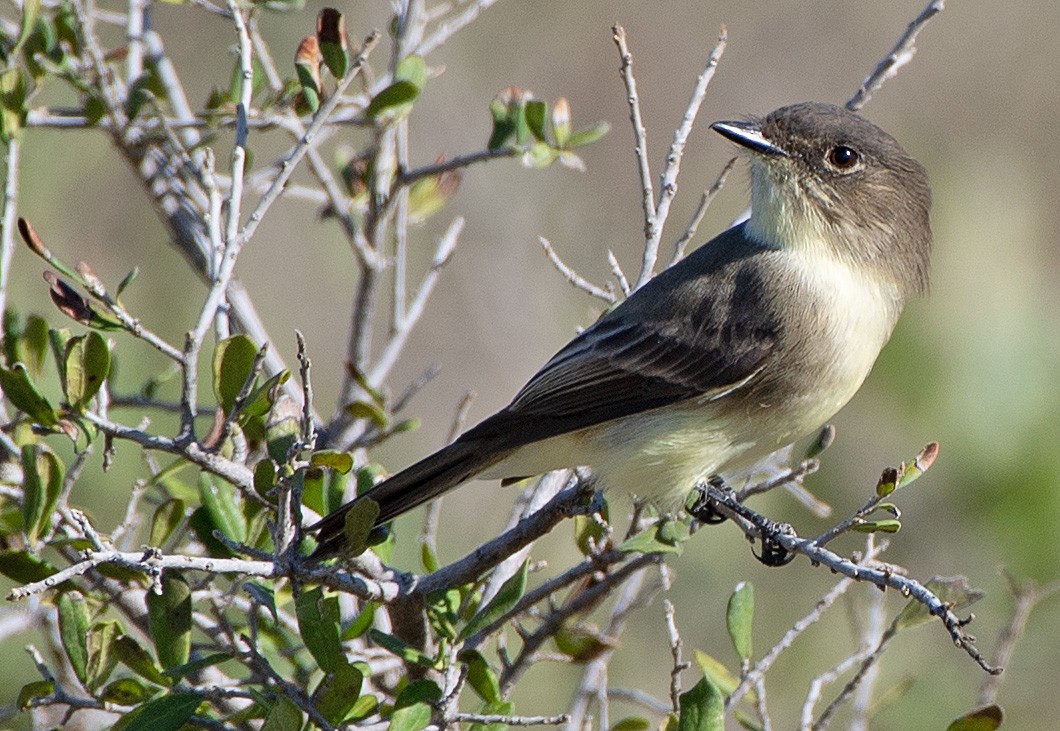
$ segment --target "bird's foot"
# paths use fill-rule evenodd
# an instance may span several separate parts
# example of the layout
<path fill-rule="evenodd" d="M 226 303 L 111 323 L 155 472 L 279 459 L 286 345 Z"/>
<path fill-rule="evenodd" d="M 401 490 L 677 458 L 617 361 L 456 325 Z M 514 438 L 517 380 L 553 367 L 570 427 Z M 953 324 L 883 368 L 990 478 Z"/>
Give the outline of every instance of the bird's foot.
<path fill-rule="evenodd" d="M 706 485 L 698 484 L 695 489 L 695 497 L 693 503 L 689 509 L 689 514 L 704 525 L 716 525 L 727 521 L 727 516 L 719 511 L 717 503 L 709 495 Z M 713 476 L 706 482 L 709 486 L 734 496 L 736 492 L 719 476 Z"/>
<path fill-rule="evenodd" d="M 762 554 L 753 554 L 764 565 L 770 567 L 781 567 L 791 562 L 797 554 L 788 550 L 777 540 L 776 535 L 794 535 L 794 529 L 790 524 L 770 521 L 761 527 Z"/>

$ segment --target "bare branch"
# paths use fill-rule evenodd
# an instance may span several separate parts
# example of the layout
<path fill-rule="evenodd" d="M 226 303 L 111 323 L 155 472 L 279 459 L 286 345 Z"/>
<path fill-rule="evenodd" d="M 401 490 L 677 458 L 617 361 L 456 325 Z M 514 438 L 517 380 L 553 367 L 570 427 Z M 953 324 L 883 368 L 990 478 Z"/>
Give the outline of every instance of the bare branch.
<path fill-rule="evenodd" d="M 642 192 L 642 204 L 645 226 L 644 230 L 646 243 L 656 237 L 656 222 L 655 197 L 648 158 L 646 132 L 641 114 L 640 103 L 632 67 L 632 55 L 628 47 L 624 28 L 617 24 L 612 27 L 613 37 L 620 54 L 620 71 L 626 90 L 635 143 L 634 149 Z M 646 244 L 644 258 L 645 268 L 651 269 L 654 264 L 648 265 L 649 252 Z"/>
<path fill-rule="evenodd" d="M 454 34 L 471 23 L 485 10 L 492 6 L 498 0 L 472 0 L 460 15 L 443 22 L 437 30 L 425 39 L 412 51 L 418 55 L 425 56 L 443 44 Z"/>
<path fill-rule="evenodd" d="M 974 638 L 964 632 L 964 628 L 970 620 L 958 618 L 950 606 L 924 585 L 914 579 L 897 575 L 892 570 L 861 566 L 825 548 L 814 539 L 801 538 L 788 526 L 782 526 L 747 508 L 738 501 L 733 493 L 708 484 L 703 489 L 711 501 L 723 512 L 731 516 L 739 516 L 750 523 L 759 536 L 764 536 L 787 551 L 804 555 L 816 564 L 823 564 L 832 571 L 859 581 L 868 581 L 882 588 L 890 587 L 896 589 L 905 597 L 910 597 L 925 607 L 931 615 L 940 618 L 956 646 L 962 649 L 985 670 L 992 674 L 1000 673 L 1002 669 L 992 667 L 974 645 Z"/>
<path fill-rule="evenodd" d="M 669 214 L 671 204 L 677 190 L 677 180 L 685 146 L 706 93 L 727 43 L 727 32 L 723 25 L 718 41 L 710 53 L 704 69 L 698 78 L 695 87 L 681 123 L 675 132 L 673 141 L 667 156 L 667 162 L 661 177 L 659 199 L 655 207 L 654 224 L 646 242 L 642 267 L 634 288 L 642 286 L 653 276 L 663 229 Z"/>
<path fill-rule="evenodd" d="M 572 285 L 579 289 L 610 304 L 614 303 L 617 299 L 613 292 L 596 286 L 583 277 L 561 259 L 548 239 L 539 236 L 539 242 L 552 264 Z"/>
<path fill-rule="evenodd" d="M 715 197 L 724 185 L 738 158 L 733 157 L 725 165 L 712 185 L 702 194 L 701 199 L 683 235 L 675 243 L 674 252 L 669 263 L 669 267 L 678 262 L 685 256 L 685 252 L 689 243 L 693 238 L 707 210 Z"/>
<path fill-rule="evenodd" d="M 909 25 L 890 52 L 881 60 L 873 71 L 863 82 L 860 88 L 846 103 L 846 107 L 852 111 L 858 111 L 885 82 L 896 75 L 902 68 L 911 61 L 916 52 L 916 37 L 927 23 L 944 9 L 944 0 L 931 0 Z"/>

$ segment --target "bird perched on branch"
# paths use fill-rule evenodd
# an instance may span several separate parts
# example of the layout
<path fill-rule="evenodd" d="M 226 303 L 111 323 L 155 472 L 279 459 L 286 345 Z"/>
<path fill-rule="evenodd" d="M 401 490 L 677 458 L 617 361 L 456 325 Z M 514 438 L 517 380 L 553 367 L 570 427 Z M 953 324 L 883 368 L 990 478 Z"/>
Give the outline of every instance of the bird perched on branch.
<path fill-rule="evenodd" d="M 378 504 L 377 526 L 473 478 L 514 480 L 565 467 L 589 467 L 602 487 L 633 493 L 665 510 L 679 508 L 696 483 L 724 471 L 745 467 L 820 427 L 852 397 L 867 376 L 908 298 L 925 291 L 932 238 L 929 221 L 931 195 L 925 170 L 889 135 L 854 112 L 820 102 L 785 106 L 758 120 L 716 122 L 711 128 L 742 147 L 750 163 L 752 199 L 751 217 L 717 236 L 645 284 L 556 353 L 504 407 L 443 448 L 390 477 L 306 530 L 317 533 L 319 558 L 343 552 L 346 515 L 353 505 L 368 499 Z"/>

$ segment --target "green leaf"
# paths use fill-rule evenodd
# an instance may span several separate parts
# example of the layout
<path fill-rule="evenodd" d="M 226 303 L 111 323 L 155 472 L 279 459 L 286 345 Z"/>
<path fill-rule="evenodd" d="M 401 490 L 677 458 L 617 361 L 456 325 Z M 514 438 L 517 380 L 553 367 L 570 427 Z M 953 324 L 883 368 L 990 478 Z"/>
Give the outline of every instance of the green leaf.
<path fill-rule="evenodd" d="M 303 590 L 296 598 L 296 613 L 302 638 L 321 670 L 327 673 L 333 672 L 346 661 L 341 645 L 340 634 L 340 617 L 337 595 L 325 595 L 322 587 L 316 587 L 310 590 Z"/>
<path fill-rule="evenodd" d="M 617 645 L 616 639 L 606 636 L 596 625 L 584 622 L 568 622 L 555 633 L 553 640 L 557 648 L 575 663 L 587 663 L 599 657 L 603 652 L 614 649 Z"/>
<path fill-rule="evenodd" d="M 482 654 L 476 650 L 465 650 L 459 654 L 458 659 L 468 667 L 467 681 L 485 703 L 492 703 L 502 700 L 498 677 Z"/>
<path fill-rule="evenodd" d="M 168 571 L 162 575 L 162 591 L 160 595 L 151 590 L 146 595 L 150 632 L 155 645 L 158 660 L 163 668 L 168 669 L 183 665 L 188 662 L 190 651 L 192 606 L 191 601 L 191 590 L 185 578 L 176 572 Z"/>
<path fill-rule="evenodd" d="M 280 392 L 280 387 L 288 381 L 291 375 L 290 371 L 285 369 L 267 379 L 264 383 L 252 390 L 241 411 L 241 417 L 262 416 L 267 415 L 276 402 L 276 398 Z"/>
<path fill-rule="evenodd" d="M 202 701 L 201 694 L 190 692 L 180 692 L 171 694 L 149 701 L 134 711 L 135 717 L 121 731 L 179 731 L 193 715 Z"/>
<path fill-rule="evenodd" d="M 65 470 L 64 465 L 52 451 L 42 444 L 26 444 L 22 450 L 24 500 L 22 505 L 24 526 L 28 541 L 32 544 L 49 532 L 52 518 L 62 489 Z"/>
<path fill-rule="evenodd" d="M 0 551 L 0 574 L 21 584 L 25 584 L 43 580 L 56 573 L 59 569 L 44 559 L 25 550 Z"/>
<path fill-rule="evenodd" d="M 21 361 L 35 374 L 40 374 L 48 348 L 48 326 L 46 320 L 36 315 L 32 315 L 27 318 L 26 323 L 18 338 L 19 358 L 12 359 Z"/>
<path fill-rule="evenodd" d="M 264 496 L 268 495 L 275 486 L 277 482 L 277 467 L 275 462 L 267 457 L 257 462 L 254 467 L 254 473 L 253 480 L 255 489 L 259 495 Z"/>
<path fill-rule="evenodd" d="M 131 284 L 135 280 L 139 273 L 139 268 L 134 266 L 120 282 L 116 290 L 115 297 L 119 298 L 121 295 Z"/>
<path fill-rule="evenodd" d="M 970 586 L 966 577 L 961 576 L 953 577 L 939 577 L 935 576 L 925 584 L 926 588 L 932 592 L 943 602 L 951 606 L 954 612 L 963 610 L 985 596 L 984 592 Z M 896 630 L 907 629 L 924 623 L 933 619 L 927 607 L 915 599 L 911 599 L 899 614 L 894 622 Z"/>
<path fill-rule="evenodd" d="M 273 617 L 274 621 L 279 621 L 278 612 L 275 600 L 275 590 L 270 586 L 248 581 L 243 584 L 243 588 L 254 600 L 258 604 L 268 609 Z"/>
<path fill-rule="evenodd" d="M 347 721 L 354 721 L 362 720 L 376 713 L 379 707 L 379 701 L 374 695 L 362 695 L 355 703 L 347 715 Z"/>
<path fill-rule="evenodd" d="M 360 669 L 349 663 L 343 658 L 332 674 L 326 681 L 326 686 L 323 691 L 318 690 L 315 694 L 317 708 L 323 717 L 333 724 L 338 725 L 343 722 L 355 707 L 359 698 L 363 681 L 363 674 Z"/>
<path fill-rule="evenodd" d="M 724 731 L 724 698 L 717 688 L 705 676 L 689 691 L 679 696 L 680 713 L 677 727 L 677 731 Z"/>
<path fill-rule="evenodd" d="M 302 728 L 304 721 L 303 713 L 299 707 L 285 695 L 279 694 L 269 710 L 260 731 L 295 731 Z"/>
<path fill-rule="evenodd" d="M 421 702 L 395 710 L 392 715 L 389 731 L 420 731 L 428 726 L 431 720 L 432 709 L 429 704 Z"/>
<path fill-rule="evenodd" d="M 634 552 L 647 553 L 672 553 L 680 555 L 683 550 L 683 543 L 688 537 L 688 527 L 682 523 L 669 519 L 663 519 L 619 545 L 616 550 L 626 553 Z"/>
<path fill-rule="evenodd" d="M 26 80 L 22 70 L 17 67 L 12 67 L 0 73 L 0 141 L 7 143 L 20 137 L 25 125 L 28 110 L 26 103 L 27 93 Z"/>
<path fill-rule="evenodd" d="M 947 731 L 993 731 L 1001 726 L 1004 718 L 1003 709 L 997 705 L 989 705 L 971 712 L 955 720 L 947 727 Z"/>
<path fill-rule="evenodd" d="M 116 643 L 119 637 L 123 634 L 119 624 L 113 620 L 96 623 L 88 630 L 87 637 L 86 687 L 91 691 L 98 689 L 108 680 L 118 662 L 118 656 L 116 650 Z"/>
<path fill-rule="evenodd" d="M 939 444 L 935 441 L 925 446 L 917 456 L 912 460 L 904 462 L 900 471 L 901 475 L 896 488 L 903 488 L 917 479 L 922 475 L 933 465 L 937 458 L 939 450 Z"/>
<path fill-rule="evenodd" d="M 397 65 L 395 72 L 395 80 L 407 81 L 416 86 L 416 88 L 422 90 L 426 82 L 428 69 L 425 61 L 421 56 L 414 54 L 410 54 L 401 60 Z"/>
<path fill-rule="evenodd" d="M 336 79 L 344 79 L 349 67 L 349 58 L 348 47 L 343 16 L 340 12 L 332 8 L 323 8 L 318 15 L 317 26 L 317 39 L 319 43 L 319 48 L 325 64 Z"/>
<path fill-rule="evenodd" d="M 373 602 L 369 601 L 362 604 L 361 612 L 357 616 L 343 632 L 342 639 L 346 641 L 360 637 L 371 628 L 376 611 L 380 605 L 378 602 Z"/>
<path fill-rule="evenodd" d="M 415 83 L 405 80 L 398 80 L 378 93 L 371 101 L 365 111 L 366 116 L 371 120 L 383 124 L 391 123 L 407 116 L 412 111 L 413 103 L 419 95 L 420 89 Z"/>
<path fill-rule="evenodd" d="M 885 520 L 868 521 L 864 521 L 854 524 L 851 528 L 853 531 L 865 533 L 897 533 L 901 528 L 901 521 L 892 519 L 883 519 Z"/>
<path fill-rule="evenodd" d="M 296 65 L 296 71 L 301 89 L 303 98 L 310 114 L 314 114 L 319 110 L 320 104 L 320 93 L 318 80 L 314 76 L 312 67 L 300 63 Z"/>
<path fill-rule="evenodd" d="M 391 717 L 390 731 L 419 731 L 430 723 L 432 712 L 432 704 L 441 699 L 441 689 L 433 681 L 421 679 L 410 682 L 398 696 L 395 702 L 395 709 Z"/>
<path fill-rule="evenodd" d="M 739 679 L 732 673 L 719 661 L 712 656 L 699 650 L 694 650 L 694 656 L 695 662 L 706 677 L 726 696 L 731 695 L 739 685 Z"/>
<path fill-rule="evenodd" d="M 148 541 L 148 545 L 152 547 L 161 547 L 168 541 L 185 517 L 186 505 L 183 501 L 177 498 L 170 498 L 157 507 L 152 517 Z"/>
<path fill-rule="evenodd" d="M 163 673 L 156 663 L 154 659 L 144 646 L 130 637 L 123 635 L 116 640 L 114 649 L 118 660 L 131 670 L 150 682 L 163 686 L 168 686 L 172 684 L 171 678 Z"/>
<path fill-rule="evenodd" d="M 64 379 L 64 389 L 67 401 L 74 409 L 83 412 L 104 382 L 110 371 L 110 351 L 104 338 L 93 330 L 85 335 L 72 338 L 66 344 Z"/>
<path fill-rule="evenodd" d="M 20 32 L 15 46 L 12 50 L 12 56 L 24 45 L 35 28 L 42 4 L 41 0 L 26 0 L 22 6 L 22 10 L 20 28 Z"/>
<path fill-rule="evenodd" d="M 407 644 L 395 636 L 382 632 L 372 627 L 368 632 L 368 636 L 372 641 L 408 663 L 430 667 L 434 666 L 434 660 L 421 651 Z"/>
<path fill-rule="evenodd" d="M 33 422 L 46 427 L 55 426 L 58 422 L 58 415 L 30 378 L 25 365 L 21 363 L 16 363 L 10 368 L 0 367 L 0 389 L 9 402 L 19 410 L 25 412 Z"/>
<path fill-rule="evenodd" d="M 103 701 L 125 706 L 133 706 L 145 702 L 158 692 L 157 688 L 148 686 L 138 679 L 126 677 L 114 681 L 105 687 L 100 696 Z"/>
<path fill-rule="evenodd" d="M 726 622 L 729 635 L 738 656 L 743 660 L 749 660 L 753 654 L 752 643 L 752 623 L 754 612 L 754 597 L 753 586 L 746 582 L 739 582 L 730 597 L 727 605 Z"/>
<path fill-rule="evenodd" d="M 548 167 L 560 157 L 560 152 L 544 142 L 536 141 L 525 150 L 522 159 L 525 166 L 538 169 L 542 169 Z"/>
<path fill-rule="evenodd" d="M 225 481 L 213 478 L 205 473 L 200 473 L 199 480 L 200 499 L 214 527 L 220 531 L 229 540 L 242 543 L 247 540 L 247 523 L 236 497 L 237 493 L 235 487 Z"/>
<path fill-rule="evenodd" d="M 353 459 L 352 455 L 346 452 L 334 450 L 319 450 L 312 453 L 310 457 L 310 464 L 314 466 L 321 466 L 328 467 L 340 473 L 345 474 L 350 472 L 353 467 Z"/>
<path fill-rule="evenodd" d="M 525 115 L 527 127 L 535 139 L 542 142 L 547 142 L 546 128 L 548 117 L 548 106 L 546 102 L 539 100 L 531 100 L 526 103 Z"/>
<path fill-rule="evenodd" d="M 495 98 L 489 108 L 493 122 L 491 134 L 487 143 L 487 150 L 497 150 L 506 147 L 514 135 L 515 131 L 515 124 L 513 119 L 509 116 L 507 108 L 501 100 Z"/>
<path fill-rule="evenodd" d="M 344 532 L 345 544 L 343 549 L 347 556 L 357 556 L 364 552 L 371 544 L 371 537 L 379 512 L 379 504 L 369 498 L 355 502 L 346 513 L 344 525 Z"/>
<path fill-rule="evenodd" d="M 38 680 L 27 684 L 22 687 L 17 698 L 17 705 L 20 710 L 25 711 L 32 707 L 34 701 L 47 698 L 55 692 L 55 685 L 53 681 Z"/>
<path fill-rule="evenodd" d="M 214 653 L 207 656 L 199 658 L 175 667 L 169 668 L 164 671 L 165 676 L 175 682 L 207 668 L 228 660 L 232 659 L 231 655 L 224 653 Z"/>
<path fill-rule="evenodd" d="M 876 494 L 880 497 L 885 497 L 891 494 L 897 487 L 899 476 L 899 470 L 893 467 L 889 467 L 884 469 L 876 487 Z"/>
<path fill-rule="evenodd" d="M 84 686 L 88 684 L 88 632 L 90 624 L 90 616 L 85 598 L 80 592 L 68 591 L 60 593 L 56 601 L 60 639 L 64 650 L 77 677 Z"/>
<path fill-rule="evenodd" d="M 647 731 L 652 725 L 648 719 L 641 717 L 625 717 L 612 725 L 610 731 Z"/>
<path fill-rule="evenodd" d="M 597 141 L 609 132 L 610 126 L 607 122 L 601 122 L 591 127 L 579 130 L 571 134 L 567 141 L 566 148 L 573 149 L 587 145 Z"/>
<path fill-rule="evenodd" d="M 226 414 L 230 413 L 240 392 L 250 374 L 259 349 L 250 338 L 244 335 L 236 335 L 220 342 L 216 347 L 213 360 L 213 386 L 218 402 Z"/>
<path fill-rule="evenodd" d="M 363 401 L 355 401 L 346 405 L 345 410 L 349 416 L 355 419 L 366 419 L 370 421 L 379 428 L 385 428 L 389 421 L 387 414 L 384 409 L 374 404 Z"/>
<path fill-rule="evenodd" d="M 529 568 L 529 560 L 523 562 L 521 569 L 507 579 L 495 595 L 486 606 L 479 609 L 460 633 L 459 638 L 464 639 L 470 637 L 502 617 L 517 604 L 525 592 Z"/>

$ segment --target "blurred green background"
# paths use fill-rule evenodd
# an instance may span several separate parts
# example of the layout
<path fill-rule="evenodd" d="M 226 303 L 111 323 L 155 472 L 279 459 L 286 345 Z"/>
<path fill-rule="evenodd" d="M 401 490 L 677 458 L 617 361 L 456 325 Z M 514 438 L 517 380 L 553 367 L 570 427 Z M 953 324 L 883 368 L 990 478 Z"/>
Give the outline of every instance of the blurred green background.
<path fill-rule="evenodd" d="M 999 570 L 1045 583 L 1058 577 L 1060 497 L 1060 345 L 1056 323 L 1060 321 L 1060 154 L 1060 59 L 1055 42 L 1060 2 L 965 0 L 953 3 L 921 33 L 916 59 L 871 100 L 863 113 L 897 138 L 929 170 L 935 194 L 932 296 L 911 304 L 866 386 L 836 420 L 838 440 L 808 485 L 844 516 L 863 504 L 883 467 L 910 458 L 929 440 L 942 443 L 939 463 L 899 500 L 905 523 L 886 556 L 919 577 L 962 574 L 987 592 L 970 629 L 989 658 L 1014 607 Z M 546 261 L 536 237 L 547 236 L 565 260 L 596 283 L 609 277 L 608 248 L 632 275 L 639 263 L 643 224 L 628 115 L 610 26 L 623 23 L 633 52 L 653 165 L 658 172 L 695 80 L 724 23 L 730 41 L 687 149 L 663 252 L 679 234 L 733 148 L 706 128 L 710 121 L 763 113 L 800 99 L 845 102 L 922 6 L 921 1 L 634 2 L 628 1 L 499 2 L 428 60 L 445 73 L 429 82 L 409 124 L 414 165 L 483 148 L 489 133 L 488 101 L 511 83 L 547 99 L 568 96 L 577 126 L 608 119 L 612 132 L 583 153 L 589 172 L 524 170 L 515 160 L 472 167 L 449 207 L 414 234 L 414 259 L 429 262 L 435 238 L 455 214 L 468 218 L 461 242 L 390 386 L 396 393 L 434 362 L 442 372 L 409 407 L 424 425 L 372 455 L 394 469 L 443 444 L 457 401 L 473 388 L 472 422 L 502 406 L 537 367 L 598 311 L 598 304 L 571 287 Z M 31 218 L 49 246 L 67 261 L 87 260 L 107 283 L 116 283 L 135 264 L 142 274 L 124 299 L 134 312 L 173 342 L 181 342 L 205 291 L 167 242 L 143 192 L 101 133 L 30 130 L 25 138 L 19 213 Z M 287 200 L 274 206 L 237 268 L 283 355 L 293 362 L 294 328 L 305 332 L 313 360 L 317 409 L 330 414 L 339 388 L 355 267 L 338 233 L 309 204 Z M 739 579 L 754 582 L 757 591 L 756 650 L 763 653 L 835 580 L 801 560 L 781 570 L 763 568 L 730 525 L 698 533 L 673 568 L 672 602 L 686 643 L 735 664 L 721 622 L 728 594 Z M 912 678 L 904 696 L 879 711 L 874 729 L 940 728 L 973 706 L 984 673 L 933 623 L 900 636 L 885 658 L 878 693 Z M 1060 602 L 1041 604 L 1005 673 L 1000 699 L 1013 729 L 1048 728 L 1060 714 L 1054 679 L 1060 676 Z M 228 23 L 186 6 L 159 4 L 153 17 L 196 105 L 229 80 L 234 36 Z M 864 587 L 784 656 L 770 680 L 770 707 L 780 728 L 794 726 L 809 680 L 856 646 L 852 611 L 876 590 Z M 612 666 L 611 684 L 667 695 L 670 661 L 659 602 L 638 611 Z M 473 483 L 446 499 L 441 557 L 451 560 L 501 527 L 512 500 L 493 483 Z M 140 466 L 135 449 L 121 445 L 126 470 L 104 477 L 96 457 L 72 500 L 92 509 L 101 528 L 112 528 Z M 518 711 L 552 713 L 564 709 L 579 669 L 545 664 L 522 690 Z M 45 312 L 57 324 L 36 259 L 22 248 L 15 255 L 11 302 L 22 311 Z M 300 14 L 264 16 L 262 26 L 288 76 L 296 42 L 312 29 L 318 3 Z M 699 243 L 725 228 L 747 202 L 746 170 L 737 169 L 700 228 Z M 0 702 L 9 703 L 33 672 L 21 636 L 8 641 Z M 756 507 L 810 535 L 825 528 L 782 493 L 755 502 Z M 132 361 L 160 369 L 162 359 L 119 334 L 120 381 L 131 390 L 141 377 Z M 342 7 L 353 39 L 386 22 L 387 2 Z M 537 551 L 556 573 L 575 560 L 565 526 Z M 270 159 L 287 142 L 251 135 L 258 164 Z M 225 161 L 231 140 L 223 136 L 216 148 Z M 890 615 L 904 603 L 890 595 Z M 616 704 L 613 719 L 632 710 Z"/>

